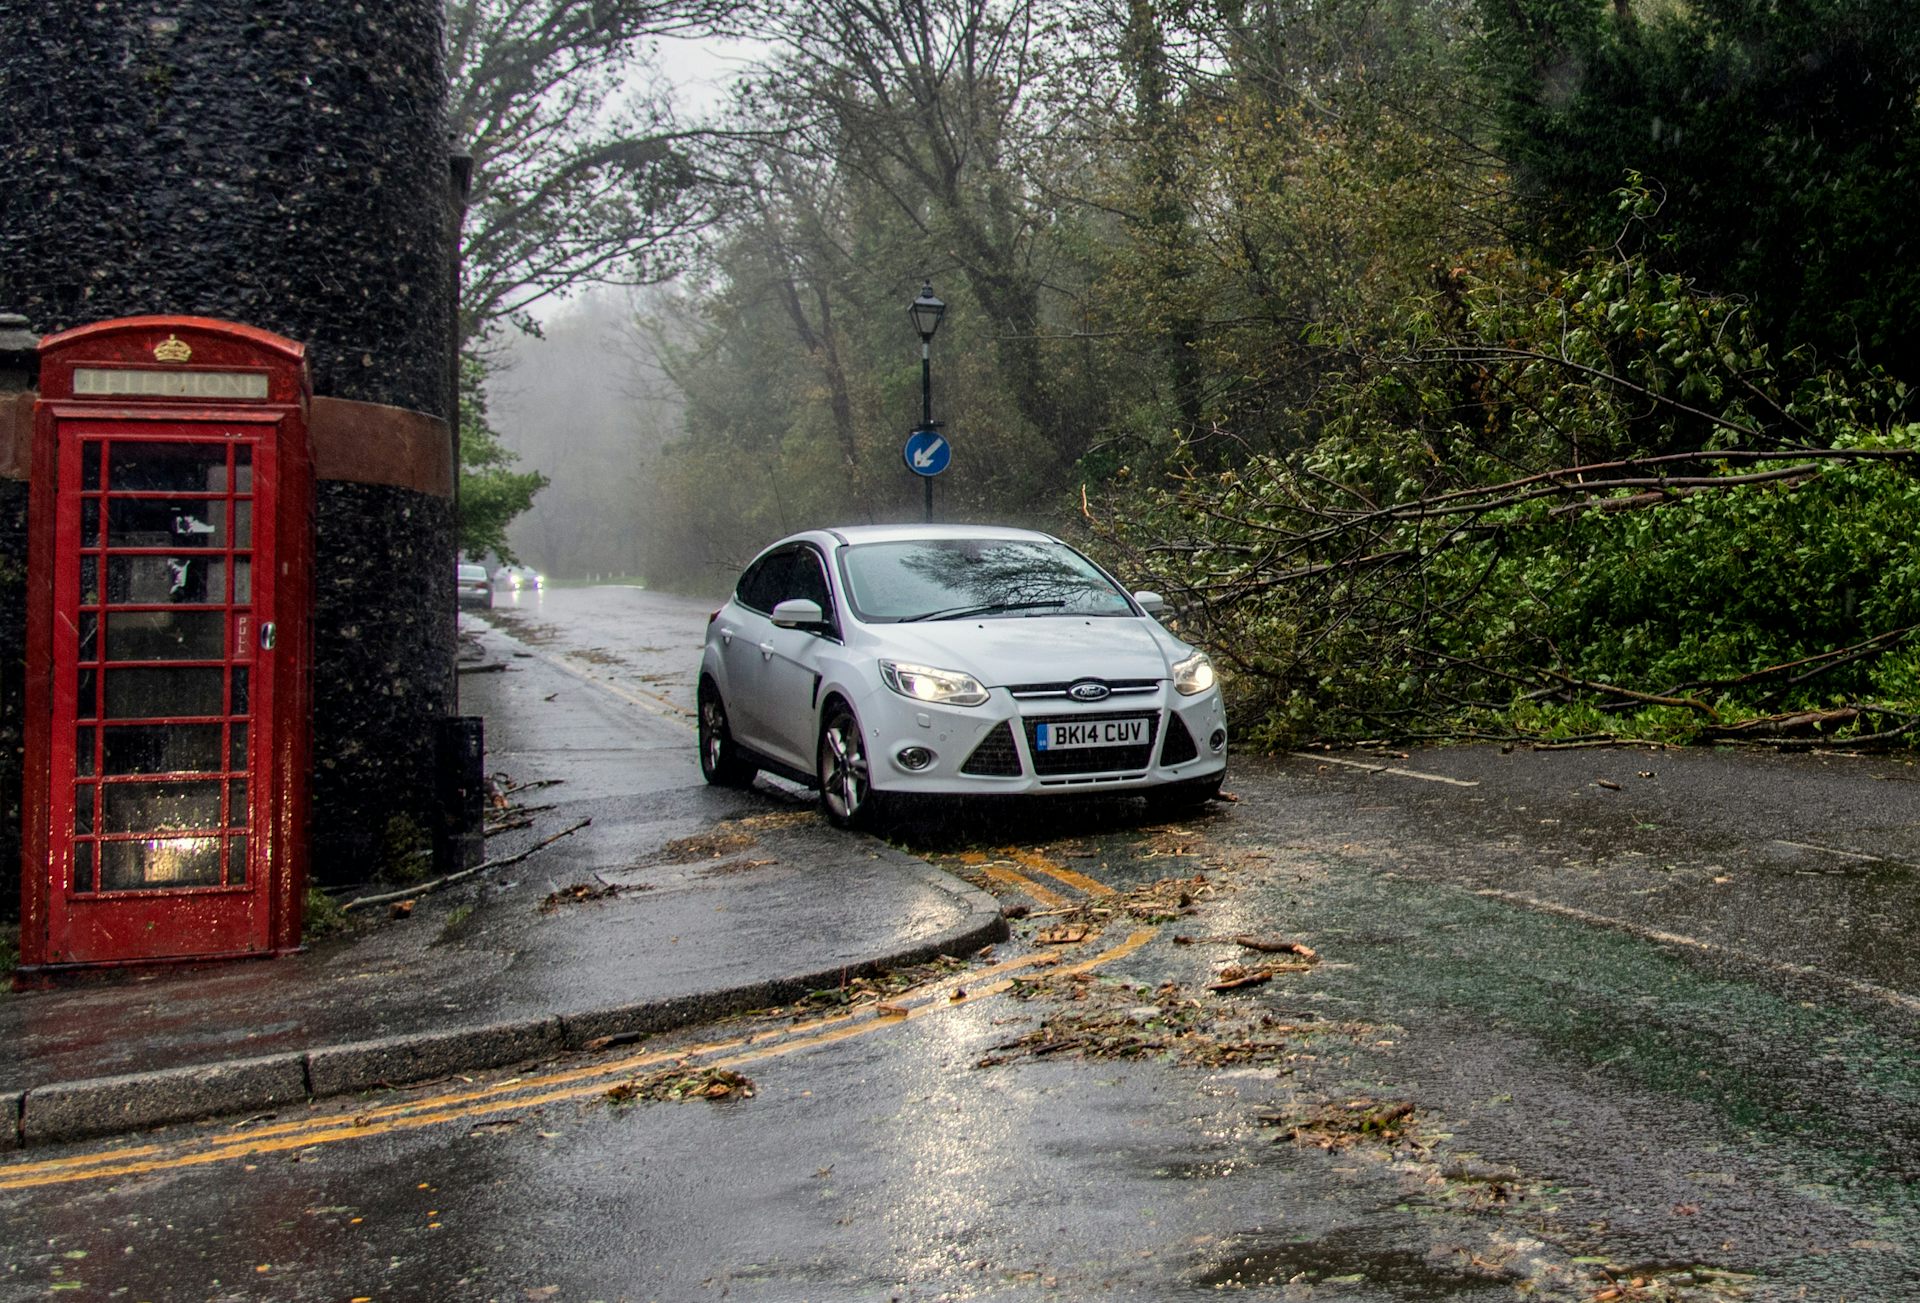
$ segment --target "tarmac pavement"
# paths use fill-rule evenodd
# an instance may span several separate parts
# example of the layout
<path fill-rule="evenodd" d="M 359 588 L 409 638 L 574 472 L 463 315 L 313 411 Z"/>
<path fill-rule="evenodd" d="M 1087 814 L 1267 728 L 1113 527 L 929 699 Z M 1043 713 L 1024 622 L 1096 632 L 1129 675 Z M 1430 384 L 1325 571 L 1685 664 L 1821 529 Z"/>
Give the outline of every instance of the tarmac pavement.
<path fill-rule="evenodd" d="M 976 950 L 1007 931 L 994 898 L 880 842 L 831 830 L 799 792 L 777 785 L 740 793 L 705 787 L 698 773 L 691 722 L 672 701 L 596 682 L 579 667 L 484 628 L 461 676 L 462 712 L 486 717 L 489 771 L 511 779 L 526 826 L 489 837 L 486 858 L 499 861 L 562 833 L 530 856 L 419 899 L 407 918 L 373 907 L 349 934 L 319 939 L 286 959 L 135 969 L 69 978 L 56 989 L 0 994 L 0 1148 L 54 1142 L 224 1114 L 271 1110 L 304 1101 L 504 1065 L 782 1003 L 884 968 Z"/>

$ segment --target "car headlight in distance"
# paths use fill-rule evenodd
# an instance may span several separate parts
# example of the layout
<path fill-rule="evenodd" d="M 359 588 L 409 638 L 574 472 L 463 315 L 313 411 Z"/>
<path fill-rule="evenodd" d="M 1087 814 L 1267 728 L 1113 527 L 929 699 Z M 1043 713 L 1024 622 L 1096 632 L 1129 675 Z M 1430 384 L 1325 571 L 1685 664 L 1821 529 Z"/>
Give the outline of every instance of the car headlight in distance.
<path fill-rule="evenodd" d="M 1172 668 L 1173 682 L 1176 689 L 1181 695 L 1190 696 L 1204 692 L 1216 684 L 1216 675 L 1210 659 L 1204 651 L 1196 651 L 1190 656 L 1174 664 Z"/>
<path fill-rule="evenodd" d="M 918 701 L 961 706 L 978 706 L 988 701 L 989 693 L 974 677 L 962 672 L 883 660 L 879 662 L 879 674 L 889 688 L 902 695 Z"/>

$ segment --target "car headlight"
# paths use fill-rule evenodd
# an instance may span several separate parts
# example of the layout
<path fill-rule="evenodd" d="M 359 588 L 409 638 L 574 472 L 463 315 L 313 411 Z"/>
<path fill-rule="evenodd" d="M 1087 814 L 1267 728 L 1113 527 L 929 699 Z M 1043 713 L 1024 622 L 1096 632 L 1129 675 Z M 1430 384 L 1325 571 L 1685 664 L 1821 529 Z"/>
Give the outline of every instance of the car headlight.
<path fill-rule="evenodd" d="M 989 701 L 989 694 L 976 678 L 963 672 L 883 660 L 879 662 L 880 675 L 888 687 L 901 695 L 920 701 L 961 706 L 977 706 Z"/>
<path fill-rule="evenodd" d="M 1216 674 L 1209 657 L 1203 651 L 1196 651 L 1191 656 L 1176 663 L 1172 668 L 1173 682 L 1177 692 L 1184 696 L 1192 696 L 1206 691 L 1216 684 Z"/>

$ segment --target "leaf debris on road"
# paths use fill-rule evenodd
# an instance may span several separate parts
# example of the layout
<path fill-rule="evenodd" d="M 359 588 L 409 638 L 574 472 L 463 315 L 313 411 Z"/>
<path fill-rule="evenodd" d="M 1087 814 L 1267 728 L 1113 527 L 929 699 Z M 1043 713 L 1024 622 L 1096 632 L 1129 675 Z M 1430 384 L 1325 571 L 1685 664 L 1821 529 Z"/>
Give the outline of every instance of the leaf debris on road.
<path fill-rule="evenodd" d="M 1166 1053 L 1189 1065 L 1208 1067 L 1281 1063 L 1296 1054 L 1304 1041 L 1326 1034 L 1366 1034 L 1370 1029 L 1321 1022 L 1303 1023 L 1285 1020 L 1255 1003 L 1198 997 L 1172 981 L 1155 988 L 1071 971 L 1017 979 L 1011 994 L 1026 1000 L 1048 995 L 1065 1002 L 1059 1010 L 1046 1015 L 1038 1028 L 992 1047 L 973 1066 L 988 1069 L 1024 1059 L 1074 1052 L 1089 1058 L 1134 1058 Z"/>
<path fill-rule="evenodd" d="M 1285 1139 L 1329 1151 L 1341 1150 L 1363 1141 L 1394 1142 L 1408 1138 L 1415 1124 L 1415 1106 L 1409 1101 L 1379 1101 L 1369 1098 L 1360 1098 L 1337 1104 L 1329 1104 L 1306 1116 L 1262 1115 L 1261 1122 L 1286 1127 Z"/>
<path fill-rule="evenodd" d="M 556 890 L 544 898 L 538 907 L 540 913 L 547 914 L 555 912 L 564 905 L 613 899 L 625 894 L 654 890 L 652 884 L 619 884 L 596 880 L 596 882 L 579 882 Z"/>
<path fill-rule="evenodd" d="M 948 956 L 941 956 L 926 963 L 902 967 L 875 974 L 849 978 L 836 987 L 816 989 L 796 1003 L 796 1007 L 805 1010 L 852 1007 L 884 1002 L 926 983 L 938 980 L 969 968 L 965 961 Z"/>
<path fill-rule="evenodd" d="M 671 1067 L 615 1085 L 605 1092 L 606 1098 L 617 1104 L 641 1100 L 672 1102 L 700 1099 L 715 1101 L 738 1098 L 751 1098 L 755 1093 L 754 1083 L 744 1075 L 724 1068 L 691 1068 L 677 1064 Z"/>

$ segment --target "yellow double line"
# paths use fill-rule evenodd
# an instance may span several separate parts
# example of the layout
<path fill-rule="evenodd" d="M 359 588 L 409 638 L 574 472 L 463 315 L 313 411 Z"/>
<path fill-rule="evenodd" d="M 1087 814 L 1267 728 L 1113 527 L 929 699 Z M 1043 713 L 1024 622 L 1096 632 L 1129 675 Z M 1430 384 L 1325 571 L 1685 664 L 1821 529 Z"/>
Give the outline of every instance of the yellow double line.
<path fill-rule="evenodd" d="M 1061 908 L 1070 903 L 1068 897 L 1018 870 L 1022 868 L 1043 874 L 1095 898 L 1115 894 L 1114 888 L 1059 864 L 1037 853 L 1008 847 L 992 856 L 981 852 L 966 852 L 958 856 L 961 863 L 980 872 L 995 884 L 1024 894 L 1046 909 Z"/>
<path fill-rule="evenodd" d="M 1029 954 L 919 988 L 888 1003 L 887 1011 L 865 1009 L 683 1049 L 643 1052 L 580 1067 L 376 1107 L 354 1115 L 337 1114 L 164 1144 L 123 1147 L 53 1159 L 0 1165 L 0 1191 L 129 1177 L 253 1158 L 527 1110 L 602 1094 L 621 1079 L 669 1065 L 734 1068 L 815 1048 L 887 1028 L 1007 991 L 1021 970 L 1053 964 L 1062 975 L 1085 972 L 1129 955 L 1153 938 L 1155 928 L 1134 931 L 1123 941 L 1074 964 L 1059 964 L 1055 954 Z"/>

